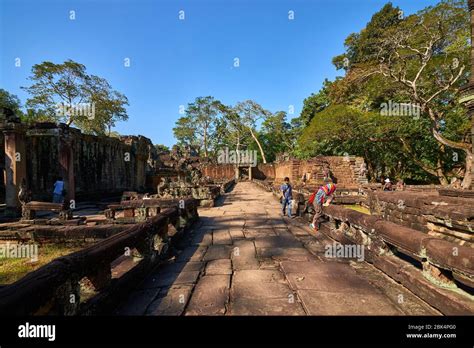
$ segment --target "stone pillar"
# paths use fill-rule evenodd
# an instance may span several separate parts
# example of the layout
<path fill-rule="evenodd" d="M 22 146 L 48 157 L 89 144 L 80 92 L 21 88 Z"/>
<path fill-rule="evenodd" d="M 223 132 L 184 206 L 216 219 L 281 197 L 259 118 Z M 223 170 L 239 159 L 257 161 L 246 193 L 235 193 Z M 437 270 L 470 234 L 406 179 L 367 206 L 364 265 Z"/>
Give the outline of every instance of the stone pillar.
<path fill-rule="evenodd" d="M 470 56 L 471 60 L 471 73 L 469 85 L 471 86 L 471 94 L 473 89 L 474 81 L 474 0 L 469 0 L 468 3 L 470 14 L 471 36 L 471 52 Z M 468 112 L 470 117 L 471 117 L 471 139 L 472 151 L 474 154 L 474 109 L 471 104 L 468 108 Z"/>
<path fill-rule="evenodd" d="M 69 207 L 71 200 L 75 200 L 75 186 L 74 163 L 73 140 L 68 128 L 63 127 L 59 129 L 59 145 L 58 154 L 60 170 L 59 169 L 60 174 L 63 179 L 65 185 L 66 195 L 64 199 Z"/>
<path fill-rule="evenodd" d="M 24 178 L 26 181 L 26 174 L 27 166 L 25 143 L 25 132 L 23 128 L 20 124 L 9 124 L 4 131 L 5 147 L 5 185 L 6 215 L 15 217 L 19 215 L 21 210 L 18 194 L 21 182 Z"/>

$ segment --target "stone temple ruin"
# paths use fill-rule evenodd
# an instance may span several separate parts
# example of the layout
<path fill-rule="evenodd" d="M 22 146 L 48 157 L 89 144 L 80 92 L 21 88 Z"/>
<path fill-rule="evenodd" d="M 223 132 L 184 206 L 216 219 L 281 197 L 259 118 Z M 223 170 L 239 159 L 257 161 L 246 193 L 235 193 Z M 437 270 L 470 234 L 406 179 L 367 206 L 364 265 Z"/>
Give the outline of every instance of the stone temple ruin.
<path fill-rule="evenodd" d="M 361 314 L 365 307 L 354 302 L 352 306 L 340 307 L 341 299 L 331 299 L 332 294 L 347 294 L 342 304 L 357 300 L 357 289 L 369 291 L 375 302 L 367 307 L 376 314 L 474 314 L 474 196 L 472 192 L 448 189 L 437 186 L 404 186 L 393 192 L 383 192 L 381 184 L 368 183 L 363 158 L 350 156 L 321 156 L 306 160 L 281 157 L 277 162 L 249 167 L 217 164 L 199 156 L 191 149 L 180 150 L 176 147 L 168 153 L 159 153 L 148 138 L 141 136 L 124 136 L 117 138 L 88 135 L 62 124 L 42 123 L 27 125 L 9 115 L 0 126 L 0 161 L 3 165 L 4 180 L 0 182 L 0 193 L 6 203 L 0 225 L 0 244 L 80 245 L 79 249 L 51 261 L 0 289 L 0 311 L 22 315 L 36 314 L 85 315 L 118 313 L 162 315 L 271 314 Z M 334 204 L 325 208 L 321 234 L 315 236 L 308 228 L 311 212 L 306 203 L 310 195 L 329 178 L 338 184 Z M 348 260 L 327 260 L 323 249 L 333 243 L 343 246 L 357 245 L 365 249 L 364 265 L 356 278 Z M 278 201 L 279 187 L 285 177 L 289 177 L 294 187 L 293 211 L 295 219 L 282 218 Z M 52 187 L 57 176 L 64 179 L 66 193 L 64 203 L 52 203 Z M 405 308 L 390 297 L 401 292 L 409 297 L 416 296 L 417 306 Z M 175 300 L 176 288 L 187 290 L 184 303 Z M 295 293 L 299 300 L 289 306 L 286 292 Z M 282 287 L 284 303 L 279 304 L 272 291 L 280 291 Z M 322 283 L 327 289 L 327 299 L 315 299 L 321 292 Z M 387 282 L 380 272 L 395 280 L 397 286 Z M 73 303 L 68 301 L 72 293 L 79 301 Z M 256 293 L 259 297 L 258 303 L 250 300 Z M 242 295 L 233 299 L 231 292 Z M 278 279 L 278 287 L 270 279 Z"/>
<path fill-rule="evenodd" d="M 192 197 L 199 201 L 200 205 L 210 207 L 214 206 L 215 199 L 220 195 L 221 190 L 227 190 L 226 182 L 216 178 L 212 179 L 208 176 L 203 176 L 202 171 L 204 164 L 196 154 L 189 151 L 182 153 L 180 149 L 175 146 L 172 151 L 168 154 L 161 156 L 161 166 L 155 170 L 155 173 L 151 179 L 154 182 L 158 181 L 157 188 L 157 194 L 150 197 L 161 198 L 173 198 Z"/>

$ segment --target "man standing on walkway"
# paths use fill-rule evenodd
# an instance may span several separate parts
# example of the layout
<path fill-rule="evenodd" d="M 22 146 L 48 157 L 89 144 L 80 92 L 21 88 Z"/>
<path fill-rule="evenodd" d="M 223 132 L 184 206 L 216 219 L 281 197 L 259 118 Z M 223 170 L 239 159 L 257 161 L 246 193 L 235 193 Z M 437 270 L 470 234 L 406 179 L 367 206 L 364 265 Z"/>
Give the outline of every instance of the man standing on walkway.
<path fill-rule="evenodd" d="M 311 222 L 310 226 L 316 233 L 319 229 L 319 220 L 323 213 L 323 205 L 327 206 L 331 203 L 333 199 L 333 195 L 336 190 L 336 186 L 333 182 L 328 182 L 328 183 L 320 187 L 318 191 L 313 194 L 310 198 L 310 202 L 309 203 L 313 205 L 315 212 L 312 223 Z M 311 199 L 313 200 L 311 203 Z"/>
<path fill-rule="evenodd" d="M 59 177 L 54 184 L 53 197 L 53 203 L 63 203 L 64 195 L 64 182 L 61 177 Z"/>
<path fill-rule="evenodd" d="M 287 206 L 288 208 L 288 216 L 291 217 L 292 215 L 291 205 L 292 195 L 292 187 L 290 183 L 290 179 L 287 177 L 285 177 L 283 186 L 281 184 L 280 190 L 282 193 L 282 197 L 281 199 L 283 216 L 285 216 L 285 210 Z"/>

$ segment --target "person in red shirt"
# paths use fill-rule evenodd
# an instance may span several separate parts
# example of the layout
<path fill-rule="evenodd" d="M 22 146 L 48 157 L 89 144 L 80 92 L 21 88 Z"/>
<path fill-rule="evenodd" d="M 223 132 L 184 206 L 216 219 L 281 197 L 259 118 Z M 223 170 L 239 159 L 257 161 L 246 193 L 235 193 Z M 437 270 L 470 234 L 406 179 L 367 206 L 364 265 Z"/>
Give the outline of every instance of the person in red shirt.
<path fill-rule="evenodd" d="M 334 196 L 333 195 L 336 190 L 336 185 L 331 182 L 320 187 L 310 198 L 309 203 L 313 205 L 315 212 L 312 223 L 311 222 L 310 226 L 316 233 L 319 229 L 319 220 L 323 213 L 323 205 L 328 206 L 332 201 Z"/>

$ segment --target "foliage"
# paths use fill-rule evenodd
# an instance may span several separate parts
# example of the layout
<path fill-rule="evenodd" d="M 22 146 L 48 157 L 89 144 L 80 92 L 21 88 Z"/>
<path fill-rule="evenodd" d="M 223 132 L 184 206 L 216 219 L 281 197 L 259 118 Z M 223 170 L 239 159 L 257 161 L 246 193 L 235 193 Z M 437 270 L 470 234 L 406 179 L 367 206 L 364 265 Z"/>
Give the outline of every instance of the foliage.
<path fill-rule="evenodd" d="M 47 61 L 33 66 L 30 80 L 34 83 L 28 87 L 23 87 L 31 96 L 26 103 L 26 107 L 30 109 L 27 113 L 27 119 L 32 120 L 60 122 L 64 122 L 69 125 L 74 125 L 87 133 L 104 134 L 114 126 L 117 121 L 123 121 L 129 119 L 125 108 L 128 103 L 126 96 L 112 89 L 111 85 L 103 78 L 87 74 L 85 65 L 67 59 L 63 64 L 57 64 Z"/>
<path fill-rule="evenodd" d="M 210 96 L 196 98 L 194 102 L 189 104 L 188 105 L 185 111 L 185 116 L 179 118 L 173 131 L 176 138 L 181 145 L 189 145 L 198 147 L 204 156 L 208 158 L 210 141 L 215 134 L 216 120 L 222 109 L 222 105 L 220 101 L 216 100 Z"/>

